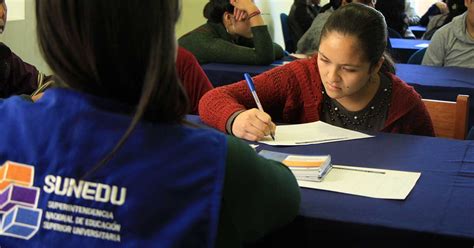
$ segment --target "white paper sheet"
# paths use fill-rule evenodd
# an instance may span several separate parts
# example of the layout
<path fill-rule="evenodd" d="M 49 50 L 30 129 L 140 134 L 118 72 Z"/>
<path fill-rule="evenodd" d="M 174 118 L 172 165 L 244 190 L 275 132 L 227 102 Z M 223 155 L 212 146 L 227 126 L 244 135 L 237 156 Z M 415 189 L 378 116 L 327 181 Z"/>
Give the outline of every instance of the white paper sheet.
<path fill-rule="evenodd" d="M 304 145 L 342 141 L 365 138 L 371 138 L 372 136 L 362 133 L 338 127 L 320 121 L 310 123 L 291 125 L 277 125 L 275 133 L 275 142 L 269 136 L 260 142 L 270 145 L 277 146 L 291 146 Z"/>
<path fill-rule="evenodd" d="M 424 48 L 429 47 L 430 44 L 428 43 L 423 43 L 415 45 L 417 47 Z"/>
<path fill-rule="evenodd" d="M 410 172 L 391 170 L 385 170 L 361 167 L 334 165 L 330 172 L 326 176 L 322 182 L 298 181 L 299 187 L 318 189 L 362 196 L 375 198 L 403 200 L 407 197 L 415 185 L 421 174 L 417 172 Z"/>
<path fill-rule="evenodd" d="M 300 54 L 292 53 L 288 56 L 298 59 L 305 59 L 309 58 L 309 56 L 305 54 Z"/>

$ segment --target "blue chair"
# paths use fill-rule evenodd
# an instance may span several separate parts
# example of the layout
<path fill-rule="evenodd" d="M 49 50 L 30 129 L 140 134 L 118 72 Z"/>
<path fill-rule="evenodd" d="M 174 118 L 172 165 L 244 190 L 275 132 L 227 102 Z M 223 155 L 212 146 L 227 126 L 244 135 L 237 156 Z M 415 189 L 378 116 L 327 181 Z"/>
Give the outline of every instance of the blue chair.
<path fill-rule="evenodd" d="M 474 140 L 474 127 L 473 125 L 470 129 L 466 138 L 466 140 Z"/>
<path fill-rule="evenodd" d="M 426 52 L 427 48 L 423 48 L 417 51 L 413 54 L 412 54 L 408 60 L 407 64 L 416 64 L 421 65 L 425 52 Z"/>
<path fill-rule="evenodd" d="M 388 33 L 389 38 L 396 38 L 403 39 L 402 35 L 400 33 L 393 29 L 389 27 L 387 27 Z"/>
<path fill-rule="evenodd" d="M 292 53 L 296 51 L 295 42 L 291 34 L 288 23 L 288 15 L 284 13 L 281 13 L 280 16 L 281 25 L 282 29 L 285 46 L 285 50 L 290 53 Z"/>

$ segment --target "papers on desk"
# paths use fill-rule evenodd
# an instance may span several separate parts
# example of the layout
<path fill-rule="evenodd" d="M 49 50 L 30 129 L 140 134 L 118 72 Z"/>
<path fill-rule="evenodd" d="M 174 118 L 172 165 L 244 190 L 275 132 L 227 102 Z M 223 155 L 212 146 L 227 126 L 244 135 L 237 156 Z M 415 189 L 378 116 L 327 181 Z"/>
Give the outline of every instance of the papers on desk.
<path fill-rule="evenodd" d="M 258 146 L 258 145 L 253 144 L 249 144 L 250 147 L 255 150 Z"/>
<path fill-rule="evenodd" d="M 285 65 L 292 62 L 293 61 L 273 61 L 275 62 L 270 65 L 275 66 L 280 66 Z"/>
<path fill-rule="evenodd" d="M 292 53 L 290 54 L 289 55 L 289 56 L 297 59 L 306 59 L 311 57 L 305 54 L 302 54 Z"/>
<path fill-rule="evenodd" d="M 329 155 L 319 156 L 315 156 L 295 155 L 264 150 L 259 152 L 260 156 L 280 162 L 287 166 L 293 173 L 297 180 L 315 181 L 317 182 L 322 181 L 327 174 L 331 169 L 331 158 Z"/>
<path fill-rule="evenodd" d="M 310 123 L 291 125 L 277 125 L 275 133 L 275 141 L 274 141 L 267 137 L 267 138 L 258 142 L 275 146 L 293 146 L 315 144 L 349 140 L 367 138 L 371 138 L 372 136 L 362 133 L 338 127 L 319 121 Z"/>
<path fill-rule="evenodd" d="M 416 47 L 425 48 L 429 46 L 429 43 L 421 43 L 423 44 L 419 44 L 415 45 Z"/>
<path fill-rule="evenodd" d="M 333 167 L 322 182 L 316 182 L 297 180 L 300 187 L 332 191 L 374 198 L 404 200 L 413 188 L 419 178 L 421 173 L 377 169 L 360 167 L 333 165 Z"/>

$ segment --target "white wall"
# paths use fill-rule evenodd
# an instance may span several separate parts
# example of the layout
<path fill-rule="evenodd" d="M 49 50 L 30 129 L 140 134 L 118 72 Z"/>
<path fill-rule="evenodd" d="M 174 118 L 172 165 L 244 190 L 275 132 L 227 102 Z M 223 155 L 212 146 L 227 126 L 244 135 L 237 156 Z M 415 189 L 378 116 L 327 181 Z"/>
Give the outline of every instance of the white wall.
<path fill-rule="evenodd" d="M 15 53 L 26 62 L 34 65 L 42 72 L 49 74 L 50 70 L 40 53 L 37 43 L 36 32 L 36 22 L 34 6 L 35 0 L 24 0 L 23 4 L 17 0 L 7 0 L 8 16 L 18 16 L 19 14 L 18 8 L 24 7 L 24 19 L 18 18 L 12 18 L 13 20 L 7 21 L 5 32 L 0 37 L 0 41 L 6 44 Z"/>

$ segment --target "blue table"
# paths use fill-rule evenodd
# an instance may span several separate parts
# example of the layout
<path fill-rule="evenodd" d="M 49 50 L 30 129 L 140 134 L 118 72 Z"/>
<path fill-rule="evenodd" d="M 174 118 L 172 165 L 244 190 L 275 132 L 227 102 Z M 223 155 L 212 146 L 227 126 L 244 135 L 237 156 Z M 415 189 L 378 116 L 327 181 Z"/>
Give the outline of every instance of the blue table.
<path fill-rule="evenodd" d="M 426 27 L 422 26 L 411 26 L 409 27 L 410 29 L 414 34 L 417 38 L 421 38 L 426 31 Z"/>
<path fill-rule="evenodd" d="M 412 54 L 421 49 L 426 47 L 430 44 L 431 40 L 426 40 L 406 39 L 390 38 L 390 40 L 392 47 L 392 56 L 393 54 L 395 60 L 400 63 L 406 63 Z"/>
<path fill-rule="evenodd" d="M 472 247 L 474 243 L 474 142 L 415 136 L 379 133 L 375 138 L 297 147 L 273 147 L 261 144 L 256 150 L 264 149 L 282 152 L 308 155 L 331 154 L 334 164 L 339 164 L 397 170 L 421 172 L 420 178 L 412 191 L 404 201 L 375 199 L 325 191 L 302 188 L 300 214 L 292 224 L 263 239 L 256 247 L 320 247 L 323 239 L 334 247 L 389 247 L 461 247 Z"/>
<path fill-rule="evenodd" d="M 474 141 L 462 141 L 439 138 L 385 133 L 379 133 L 373 138 L 304 146 L 284 147 L 274 147 L 259 143 L 257 151 L 262 149 L 293 154 L 314 155 L 331 155 L 333 163 L 346 165 L 408 171 L 421 172 L 420 178 L 406 199 L 402 201 L 370 198 L 320 190 L 301 188 L 301 202 L 299 216 L 289 225 L 269 235 L 250 247 L 319 247 L 323 242 L 331 244 L 331 247 L 472 247 L 474 243 Z M 187 116 L 189 121 L 202 124 L 198 116 Z"/>

